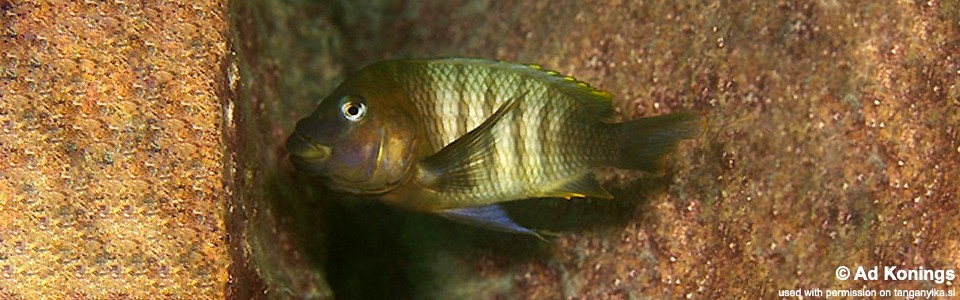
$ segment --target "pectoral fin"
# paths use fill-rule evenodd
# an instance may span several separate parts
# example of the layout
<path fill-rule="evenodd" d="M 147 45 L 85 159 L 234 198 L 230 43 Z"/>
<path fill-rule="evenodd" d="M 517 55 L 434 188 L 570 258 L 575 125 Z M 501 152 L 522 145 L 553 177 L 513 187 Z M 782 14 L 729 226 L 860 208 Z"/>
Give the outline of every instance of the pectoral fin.
<path fill-rule="evenodd" d="M 491 205 L 452 209 L 443 210 L 438 214 L 449 219 L 475 226 L 506 232 L 532 235 L 537 237 L 543 239 L 538 233 L 517 224 L 513 222 L 499 206 L 499 205 Z"/>
<path fill-rule="evenodd" d="M 489 176 L 488 160 L 492 158 L 489 154 L 496 141 L 496 136 L 490 133 L 491 129 L 501 120 L 512 111 L 517 108 L 523 95 L 509 100 L 491 116 L 476 128 L 467 133 L 420 163 L 419 168 L 424 173 L 423 183 L 426 187 L 436 190 L 448 190 L 467 189 L 475 186 Z"/>
<path fill-rule="evenodd" d="M 543 193 L 540 197 L 563 198 L 567 199 L 589 197 L 593 198 L 610 199 L 614 198 L 611 194 L 602 188 L 591 172 L 587 172 L 579 177 L 573 179 Z"/>

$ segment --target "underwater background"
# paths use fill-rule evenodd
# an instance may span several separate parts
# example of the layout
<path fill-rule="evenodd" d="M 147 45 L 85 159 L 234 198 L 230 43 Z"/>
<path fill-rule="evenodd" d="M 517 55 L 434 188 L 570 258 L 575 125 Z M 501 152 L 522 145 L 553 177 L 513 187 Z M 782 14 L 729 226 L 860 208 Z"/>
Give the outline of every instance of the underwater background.
<path fill-rule="evenodd" d="M 785 289 L 956 289 L 953 282 L 839 280 L 834 271 L 841 266 L 896 266 L 901 269 L 957 269 L 960 264 L 960 8 L 958 1 L 395 1 L 240 1 L 100 2 L 0 1 L 0 282 L 0 298 L 142 298 L 146 297 L 251 298 L 494 298 L 549 299 L 720 298 L 773 297 Z M 464 55 L 536 64 L 567 74 L 613 94 L 618 118 L 628 120 L 686 109 L 701 111 L 710 119 L 708 132 L 698 140 L 682 142 L 660 175 L 602 169 L 598 177 L 616 200 L 535 200 L 512 203 L 505 208 L 519 224 L 560 233 L 548 243 L 530 237 L 483 230 L 334 193 L 292 169 L 282 143 L 295 124 L 353 70 L 382 59 Z"/>

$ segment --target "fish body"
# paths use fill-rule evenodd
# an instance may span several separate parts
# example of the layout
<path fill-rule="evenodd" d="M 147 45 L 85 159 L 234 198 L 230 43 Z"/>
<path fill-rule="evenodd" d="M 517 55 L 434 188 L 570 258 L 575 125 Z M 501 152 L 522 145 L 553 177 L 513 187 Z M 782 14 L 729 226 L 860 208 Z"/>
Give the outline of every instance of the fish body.
<path fill-rule="evenodd" d="M 537 66 L 479 59 L 448 58 L 428 60 L 393 60 L 376 63 L 360 70 L 344 81 L 332 94 L 322 101 L 315 112 L 300 121 L 286 145 L 297 168 L 319 175 L 327 186 L 335 190 L 378 198 L 389 204 L 410 210 L 435 213 L 472 224 L 512 232 L 531 233 L 505 216 L 496 203 L 532 198 L 575 198 L 584 197 L 613 198 L 595 180 L 590 170 L 598 165 L 655 172 L 662 156 L 672 150 L 681 139 L 696 138 L 705 128 L 705 118 L 696 113 L 684 112 L 621 123 L 612 123 L 611 95 L 570 77 Z"/>

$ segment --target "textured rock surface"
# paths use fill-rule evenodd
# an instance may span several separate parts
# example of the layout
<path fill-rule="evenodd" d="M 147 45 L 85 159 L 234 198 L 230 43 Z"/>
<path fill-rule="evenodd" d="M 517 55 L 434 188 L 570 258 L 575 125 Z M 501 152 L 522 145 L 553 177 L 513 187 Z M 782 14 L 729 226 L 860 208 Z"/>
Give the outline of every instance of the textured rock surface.
<path fill-rule="evenodd" d="M 222 107 L 219 93 L 224 87 L 221 63 L 226 54 L 226 8 L 222 1 L 149 2 L 99 1 L 0 1 L 0 138 L 0 298 L 11 299 L 65 298 L 166 297 L 189 295 L 206 298 L 223 297 L 228 282 L 227 236 L 223 217 L 226 200 L 223 186 Z"/>
<path fill-rule="evenodd" d="M 625 120 L 689 107 L 703 111 L 712 119 L 710 132 L 697 142 L 685 142 L 661 177 L 604 171 L 605 185 L 619 198 L 615 201 L 517 203 L 509 207 L 522 223 L 563 232 L 551 245 L 515 236 L 470 229 L 431 217 L 398 212 L 377 205 L 342 199 L 332 209 L 327 275 L 336 294 L 343 297 L 376 296 L 571 298 L 694 297 L 698 298 L 775 296 L 778 289 L 815 288 L 952 288 L 955 282 L 937 285 L 929 281 L 838 281 L 833 272 L 839 265 L 894 265 L 903 268 L 957 268 L 960 264 L 958 225 L 960 108 L 960 9 L 956 1 L 900 2 L 769 1 L 707 2 L 563 1 L 512 3 L 485 1 L 369 1 L 330 5 L 343 42 L 338 62 L 348 71 L 383 58 L 455 55 L 485 57 L 536 63 L 570 74 L 615 94 L 615 105 Z M 382 294 L 368 286 L 393 287 Z"/>
<path fill-rule="evenodd" d="M 332 89 L 340 72 L 339 64 L 332 61 L 338 36 L 323 5 L 307 1 L 270 2 L 266 1 L 233 1 L 230 6 L 232 25 L 236 33 L 233 45 L 236 55 L 229 66 L 233 101 L 228 104 L 233 120 L 225 133 L 231 152 L 230 166 L 232 182 L 231 212 L 228 227 L 232 235 L 231 244 L 235 266 L 230 270 L 235 279 L 229 295 L 242 299 L 262 295 L 272 298 L 327 298 L 331 292 L 324 279 L 323 267 L 326 243 L 325 205 L 331 201 L 296 175 L 286 157 L 283 146 L 288 128 L 293 128 L 298 116 L 312 109 L 318 96 Z"/>

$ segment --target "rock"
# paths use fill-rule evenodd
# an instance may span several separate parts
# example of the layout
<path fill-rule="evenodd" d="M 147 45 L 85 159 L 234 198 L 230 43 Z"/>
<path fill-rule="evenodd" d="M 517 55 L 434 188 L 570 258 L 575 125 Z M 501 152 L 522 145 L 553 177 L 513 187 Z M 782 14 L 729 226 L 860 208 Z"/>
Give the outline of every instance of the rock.
<path fill-rule="evenodd" d="M 372 204 L 344 204 L 339 218 L 330 220 L 329 280 L 336 294 L 347 298 L 391 296 L 439 298 L 716 298 L 774 297 L 779 289 L 823 288 L 929 289 L 925 281 L 839 281 L 834 274 L 838 267 L 895 265 L 901 268 L 949 269 L 959 265 L 957 234 L 960 122 L 960 48 L 960 10 L 953 2 L 893 3 L 877 6 L 862 2 L 678 2 L 648 3 L 616 1 L 507 3 L 482 1 L 367 1 L 332 4 L 337 26 L 344 39 L 342 65 L 348 72 L 380 59 L 401 57 L 474 56 L 540 64 L 611 91 L 621 119 L 631 119 L 686 108 L 703 111 L 710 117 L 710 131 L 696 142 L 684 142 L 661 177 L 604 170 L 602 178 L 618 200 L 575 202 L 540 200 L 517 203 L 510 208 L 520 222 L 558 231 L 563 235 L 547 245 L 527 238 L 467 228 L 428 216 L 397 212 Z"/>
<path fill-rule="evenodd" d="M 2 298 L 171 298 L 186 295 L 204 298 L 223 297 L 227 286 L 229 261 L 224 213 L 226 209 L 222 138 L 224 124 L 221 93 L 225 86 L 222 64 L 227 53 L 228 25 L 223 1 L 200 1 L 179 5 L 144 2 L 40 1 L 0 1 L 0 67 L 0 234 L 0 294 Z"/>

